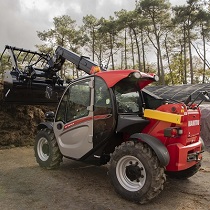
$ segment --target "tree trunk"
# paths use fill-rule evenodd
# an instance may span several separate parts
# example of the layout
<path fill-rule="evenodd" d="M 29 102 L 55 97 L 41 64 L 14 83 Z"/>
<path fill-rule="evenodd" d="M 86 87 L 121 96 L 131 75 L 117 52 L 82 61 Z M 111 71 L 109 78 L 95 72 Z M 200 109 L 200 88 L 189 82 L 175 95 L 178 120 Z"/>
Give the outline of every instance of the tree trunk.
<path fill-rule="evenodd" d="M 99 59 L 99 65 L 101 65 L 105 68 L 108 68 L 105 66 L 103 66 L 102 59 L 102 51 L 101 46 L 100 44 L 99 51 L 99 56 L 98 61 Z"/>
<path fill-rule="evenodd" d="M 186 28 L 184 25 L 184 46 L 183 44 L 184 50 L 184 82 L 182 83 L 187 84 L 187 60 L 186 45 Z"/>
<path fill-rule="evenodd" d="M 133 69 L 135 69 L 135 60 L 134 47 L 132 34 L 130 29 L 130 33 L 131 45 L 131 49 L 132 57 L 132 61 Z"/>
<path fill-rule="evenodd" d="M 125 43 L 124 41 L 125 47 L 125 69 L 129 68 L 127 66 L 127 33 L 125 28 L 125 38 L 124 36 Z"/>
<path fill-rule="evenodd" d="M 110 46 L 111 44 L 110 49 L 110 53 L 112 64 L 112 70 L 116 69 L 115 68 L 114 63 L 113 48 L 113 44 L 114 38 L 112 34 L 110 34 Z"/>
<path fill-rule="evenodd" d="M 161 81 L 162 85 L 165 85 L 165 75 L 163 67 L 162 53 L 160 44 L 159 37 L 158 38 L 158 44 L 159 58 L 160 65 L 161 77 Z"/>
<path fill-rule="evenodd" d="M 180 81 L 183 85 L 184 83 L 184 76 L 183 65 L 184 67 L 183 62 L 183 47 L 181 39 L 180 42 L 180 47 L 181 45 L 180 49 L 181 48 L 179 57 L 180 63 L 179 67 L 179 71 L 181 79 Z"/>
<path fill-rule="evenodd" d="M 139 45 L 137 35 L 135 29 L 134 28 L 132 29 L 135 37 L 136 46 L 137 46 L 138 60 L 139 71 L 142 71 L 141 63 L 141 59 Z"/>
<path fill-rule="evenodd" d="M 121 52 L 121 69 L 123 69 L 123 63 L 124 59 L 123 56 L 123 52 Z"/>
<path fill-rule="evenodd" d="M 92 58 L 94 62 L 95 56 L 94 58 L 95 50 L 95 34 L 94 27 L 92 32 L 93 34 L 92 40 L 93 38 L 92 43 Z"/>
<path fill-rule="evenodd" d="M 202 83 L 205 83 L 206 71 L 206 46 L 205 35 L 203 25 L 202 26 L 202 33 L 203 47 L 203 52 L 204 56 L 202 57 L 204 57 L 203 66 L 203 74 Z"/>
<path fill-rule="evenodd" d="M 143 71 L 146 72 L 146 64 L 145 53 L 144 42 L 143 31 L 141 30 L 140 34 L 141 32 L 141 38 L 142 52 L 143 66 Z"/>
<path fill-rule="evenodd" d="M 167 33 L 164 41 L 166 42 L 164 42 L 165 44 L 166 55 L 168 64 L 168 66 L 170 74 L 172 85 L 174 85 L 174 81 L 171 67 L 169 55 L 167 43 Z"/>
<path fill-rule="evenodd" d="M 158 49 L 156 49 L 157 51 L 157 56 L 156 54 L 157 58 L 157 64 L 158 72 L 158 76 L 161 80 L 160 64 L 159 61 L 159 53 Z M 162 84 L 160 80 L 159 83 L 160 84 Z"/>
<path fill-rule="evenodd" d="M 191 42 L 190 33 L 190 29 L 188 29 L 188 43 L 189 47 L 188 45 L 189 52 L 190 66 L 190 72 L 191 84 L 194 84 L 194 77 L 193 66 L 192 57 Z"/>

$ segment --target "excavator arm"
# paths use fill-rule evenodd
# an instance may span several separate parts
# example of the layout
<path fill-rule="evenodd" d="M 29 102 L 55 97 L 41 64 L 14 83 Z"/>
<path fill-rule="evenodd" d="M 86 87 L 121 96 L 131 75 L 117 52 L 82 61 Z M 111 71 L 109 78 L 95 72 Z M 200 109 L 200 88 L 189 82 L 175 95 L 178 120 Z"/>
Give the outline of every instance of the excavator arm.
<path fill-rule="evenodd" d="M 3 98 L 5 102 L 17 103 L 26 104 L 39 104 L 58 103 L 59 99 L 65 88 L 66 84 L 62 78 L 57 74 L 62 68 L 63 64 L 68 61 L 74 64 L 78 70 L 84 71 L 86 74 L 90 74 L 94 73 L 98 71 L 104 71 L 104 69 L 99 67 L 95 62 L 84 56 L 80 56 L 75 53 L 64 48 L 60 46 L 57 47 L 53 56 L 46 54 L 38 52 L 10 46 L 6 45 L 4 51 L 1 56 L 0 61 L 2 61 L 3 55 L 6 50 L 9 52 L 9 59 L 11 59 L 12 69 L 4 71 L 4 75 L 3 82 L 4 86 L 3 93 Z"/>

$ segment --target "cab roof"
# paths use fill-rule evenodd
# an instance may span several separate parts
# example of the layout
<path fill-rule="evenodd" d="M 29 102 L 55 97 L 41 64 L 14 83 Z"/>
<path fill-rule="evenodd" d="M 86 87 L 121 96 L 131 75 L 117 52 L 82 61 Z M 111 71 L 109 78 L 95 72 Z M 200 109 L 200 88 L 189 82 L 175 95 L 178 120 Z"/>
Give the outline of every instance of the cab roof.
<path fill-rule="evenodd" d="M 140 73 L 139 84 L 140 88 L 142 89 L 149 84 L 155 81 L 155 74 L 145 73 L 141 72 L 137 70 L 110 70 L 106 71 L 98 72 L 96 75 L 104 79 L 106 83 L 109 88 L 113 87 L 113 86 L 123 79 L 124 79 L 130 76 L 134 73 L 136 72 Z"/>

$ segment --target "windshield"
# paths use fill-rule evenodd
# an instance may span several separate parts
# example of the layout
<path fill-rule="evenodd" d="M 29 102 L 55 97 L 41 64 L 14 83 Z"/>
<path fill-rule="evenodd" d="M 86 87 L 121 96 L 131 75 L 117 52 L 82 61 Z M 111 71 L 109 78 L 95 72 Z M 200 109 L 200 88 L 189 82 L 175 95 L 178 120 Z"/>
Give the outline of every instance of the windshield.
<path fill-rule="evenodd" d="M 118 113 L 131 114 L 138 114 L 142 112 L 142 105 L 139 91 L 138 91 L 136 86 L 135 83 L 128 83 L 120 82 L 115 86 L 114 91 L 116 98 Z"/>

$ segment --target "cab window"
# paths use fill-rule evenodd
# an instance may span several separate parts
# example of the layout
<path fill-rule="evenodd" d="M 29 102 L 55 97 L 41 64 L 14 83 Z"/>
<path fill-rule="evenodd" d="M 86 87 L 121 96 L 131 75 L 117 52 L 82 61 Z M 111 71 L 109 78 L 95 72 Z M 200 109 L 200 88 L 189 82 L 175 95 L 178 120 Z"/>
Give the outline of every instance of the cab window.
<path fill-rule="evenodd" d="M 114 118 L 112 114 L 112 104 L 110 92 L 104 80 L 99 77 L 95 77 L 95 85 L 94 92 L 95 90 L 94 103 L 94 123 L 93 121 L 94 130 L 93 128 L 94 134 L 94 139 L 93 137 L 94 146 L 98 144 L 108 137 L 111 133 L 114 127 Z"/>
<path fill-rule="evenodd" d="M 89 79 L 86 79 L 71 85 L 63 97 L 58 110 L 56 118 L 56 121 L 60 120 L 66 123 L 76 119 L 84 117 L 89 115 L 88 106 L 90 106 L 90 94 Z"/>
<path fill-rule="evenodd" d="M 108 114 L 112 113 L 112 107 L 110 93 L 108 88 L 106 84 L 101 78 L 97 77 L 95 79 L 95 92 L 94 103 L 95 109 L 94 114 L 97 115 Z"/>
<path fill-rule="evenodd" d="M 116 98 L 117 105 L 117 109 L 119 114 L 138 114 L 142 112 L 142 106 L 140 94 L 136 87 L 134 83 L 125 83 L 122 81 L 115 86 L 114 91 Z"/>

